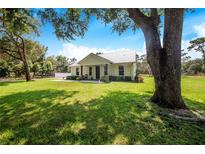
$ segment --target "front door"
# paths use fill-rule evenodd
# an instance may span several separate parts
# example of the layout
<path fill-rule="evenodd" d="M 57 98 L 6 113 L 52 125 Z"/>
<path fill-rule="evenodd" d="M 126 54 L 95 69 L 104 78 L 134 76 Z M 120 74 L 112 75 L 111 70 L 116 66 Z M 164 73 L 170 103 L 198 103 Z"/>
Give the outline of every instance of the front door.
<path fill-rule="evenodd" d="M 100 66 L 96 66 L 96 79 L 100 79 Z"/>

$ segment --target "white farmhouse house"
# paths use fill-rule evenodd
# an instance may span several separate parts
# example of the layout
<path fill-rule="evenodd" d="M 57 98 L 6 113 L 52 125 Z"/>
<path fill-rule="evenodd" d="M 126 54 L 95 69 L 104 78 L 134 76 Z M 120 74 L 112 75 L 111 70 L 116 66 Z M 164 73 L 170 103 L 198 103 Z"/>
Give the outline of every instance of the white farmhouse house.
<path fill-rule="evenodd" d="M 76 76 L 87 76 L 89 80 L 90 79 L 100 79 L 104 76 L 106 75 L 114 77 L 130 77 L 133 81 L 136 74 L 136 54 L 135 52 L 127 51 L 120 51 L 122 52 L 105 53 L 101 54 L 97 54 L 91 53 L 85 57 L 81 60 L 71 65 L 70 66 L 71 71 L 71 75 Z"/>

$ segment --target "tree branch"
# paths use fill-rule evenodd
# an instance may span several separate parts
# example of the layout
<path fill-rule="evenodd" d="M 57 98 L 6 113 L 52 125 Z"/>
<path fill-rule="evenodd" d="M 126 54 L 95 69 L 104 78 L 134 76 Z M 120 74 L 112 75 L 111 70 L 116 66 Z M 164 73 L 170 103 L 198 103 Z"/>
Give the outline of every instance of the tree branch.
<path fill-rule="evenodd" d="M 22 59 L 18 57 L 13 55 L 10 53 L 8 52 L 17 52 L 15 51 L 4 48 L 0 48 L 0 50 L 4 51 L 2 52 L 10 56 L 15 59 L 17 59 L 22 61 Z"/>
<path fill-rule="evenodd" d="M 158 13 L 156 8 L 152 8 L 150 9 L 151 11 L 151 17 L 155 17 L 158 16 Z"/>
<path fill-rule="evenodd" d="M 24 38 L 21 36 L 15 33 L 13 34 L 18 38 L 20 38 L 22 45 L 23 46 L 17 46 L 19 47 L 23 50 L 25 50 L 25 45 Z"/>
<path fill-rule="evenodd" d="M 10 33 L 5 30 L 1 29 L 0 30 L 1 32 L 5 33 L 8 37 L 5 38 L 9 39 L 7 40 L 12 42 L 18 47 L 20 47 L 17 40 L 15 40 L 14 36 L 15 34 L 17 38 L 18 40 L 18 36 L 16 34 Z M 6 40 L 5 39 L 5 41 L 6 41 Z"/>
<path fill-rule="evenodd" d="M 158 26 L 160 22 L 160 17 L 158 13 L 157 8 L 151 8 L 150 11 L 151 9 L 151 14 L 150 18 L 154 21 L 155 26 Z"/>
<path fill-rule="evenodd" d="M 148 21 L 149 17 L 148 17 L 141 12 L 140 9 L 136 8 L 128 8 L 129 16 L 130 18 L 134 20 L 139 27 L 141 27 L 143 24 L 148 23 L 149 19 Z"/>
<path fill-rule="evenodd" d="M 147 25 L 150 26 L 150 25 L 153 26 L 153 25 L 157 27 L 159 25 L 160 21 L 160 14 L 159 16 L 158 12 L 156 8 L 152 8 L 150 9 L 151 13 L 150 11 L 151 15 L 150 16 L 146 16 L 143 12 L 140 11 L 140 9 L 134 8 L 128 8 L 129 17 L 134 20 L 136 24 L 140 27 Z"/>

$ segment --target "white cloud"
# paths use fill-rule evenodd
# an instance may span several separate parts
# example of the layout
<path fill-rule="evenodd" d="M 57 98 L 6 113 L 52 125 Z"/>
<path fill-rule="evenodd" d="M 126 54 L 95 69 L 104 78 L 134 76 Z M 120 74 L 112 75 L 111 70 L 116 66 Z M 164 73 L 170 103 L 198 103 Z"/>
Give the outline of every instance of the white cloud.
<path fill-rule="evenodd" d="M 180 48 L 184 49 L 184 51 L 188 53 L 189 57 L 190 55 L 192 59 L 199 58 L 201 58 L 201 54 L 198 52 L 192 51 L 188 51 L 187 49 L 189 45 L 190 47 L 190 43 L 189 43 L 190 41 L 200 37 L 205 37 L 205 22 L 202 23 L 197 25 L 194 25 L 193 28 L 194 32 L 196 35 L 196 36 L 189 39 L 191 40 L 182 40 L 182 47 Z"/>
<path fill-rule="evenodd" d="M 194 29 L 197 35 L 197 37 L 205 37 L 205 22 L 202 23 L 198 25 L 196 25 L 195 24 Z"/>
<path fill-rule="evenodd" d="M 182 40 L 182 45 L 181 49 L 184 49 L 184 52 L 187 52 L 190 57 L 192 58 L 190 59 L 201 58 L 201 54 L 199 52 L 193 51 L 188 51 L 187 49 L 190 45 L 189 40 Z"/>
<path fill-rule="evenodd" d="M 135 52 L 138 51 L 137 50 L 125 48 L 114 49 L 102 48 L 91 48 L 84 46 L 81 45 L 79 46 L 76 45 L 71 43 L 66 43 L 64 44 L 63 45 L 62 50 L 57 53 L 64 56 L 65 56 L 69 58 L 73 58 L 74 57 L 78 60 L 80 60 L 90 53 L 94 53 L 99 52 L 106 53 L 122 51 L 131 51 Z M 141 55 L 144 53 L 142 52 L 137 52 L 140 56 Z M 140 51 L 142 51 L 141 49 Z"/>
<path fill-rule="evenodd" d="M 182 42 L 181 49 L 185 51 L 186 53 L 187 51 L 187 49 L 190 44 L 189 45 L 189 40 L 182 40 Z"/>

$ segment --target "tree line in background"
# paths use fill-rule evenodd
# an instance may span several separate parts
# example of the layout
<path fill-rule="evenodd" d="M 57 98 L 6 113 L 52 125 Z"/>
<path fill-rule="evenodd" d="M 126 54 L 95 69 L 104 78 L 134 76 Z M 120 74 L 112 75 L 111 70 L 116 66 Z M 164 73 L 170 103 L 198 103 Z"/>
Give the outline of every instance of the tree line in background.
<path fill-rule="evenodd" d="M 24 74 L 27 81 L 31 80 L 32 76 L 49 76 L 56 72 L 68 72 L 68 64 L 75 62 L 76 58 L 69 59 L 63 56 L 54 56 L 46 57 L 47 48 L 36 41 L 31 39 L 32 38 L 39 35 L 39 29 L 40 21 L 33 15 L 37 12 L 31 9 L 0 9 L 0 77 L 22 77 Z"/>
<path fill-rule="evenodd" d="M 59 72 L 64 73 L 69 71 L 68 66 L 75 61 L 75 58 L 71 59 L 66 58 L 66 57 L 61 55 L 55 56 L 50 56 L 46 57 L 46 53 L 47 49 L 46 47 L 40 45 L 39 43 L 35 42 L 38 45 L 32 50 L 28 50 L 27 54 L 28 66 L 30 70 L 30 73 L 33 78 L 36 77 L 44 77 L 53 76 L 55 72 Z M 16 59 L 13 58 L 5 54 L 0 54 L 0 77 L 5 78 L 5 77 L 16 78 L 20 78 L 25 75 L 25 72 L 24 65 L 20 60 Z M 39 48 L 36 47 L 38 46 Z"/>

